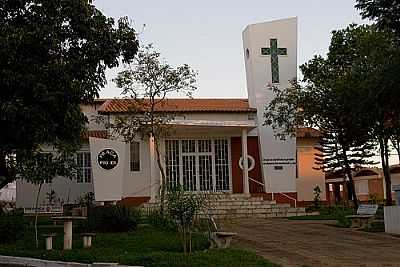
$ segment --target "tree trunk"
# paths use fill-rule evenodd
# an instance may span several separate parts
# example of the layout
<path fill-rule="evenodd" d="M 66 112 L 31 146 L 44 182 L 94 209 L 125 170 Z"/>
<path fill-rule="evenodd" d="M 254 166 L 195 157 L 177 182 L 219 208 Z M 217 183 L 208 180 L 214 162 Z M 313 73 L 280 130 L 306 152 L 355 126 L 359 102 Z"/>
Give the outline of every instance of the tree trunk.
<path fill-rule="evenodd" d="M 40 183 L 36 198 L 35 209 L 35 222 L 34 226 L 35 230 L 35 235 L 36 247 L 38 250 L 39 246 L 38 231 L 37 227 L 38 213 L 38 207 L 39 197 L 43 183 Z"/>
<path fill-rule="evenodd" d="M 6 153 L 2 152 L 0 152 L 0 177 L 2 177 L 2 179 L 0 182 L 0 189 L 4 188 L 7 184 L 11 183 L 15 180 L 15 176 L 12 171 L 8 168 L 6 160 L 7 156 Z"/>
<path fill-rule="evenodd" d="M 349 180 L 349 181 L 347 184 L 350 195 L 352 196 L 354 205 L 357 210 L 358 208 L 358 198 L 356 193 L 355 188 L 354 182 L 352 174 L 351 167 L 348 162 L 347 154 L 345 150 L 343 149 L 344 160 L 345 166 L 345 172 Z"/>
<path fill-rule="evenodd" d="M 157 139 L 154 135 L 153 138 L 155 145 L 156 150 L 157 164 L 160 170 L 161 174 L 161 180 L 160 203 L 160 213 L 163 217 L 164 216 L 165 208 L 165 203 L 166 183 L 166 177 L 164 167 L 162 164 L 161 158 L 161 154 L 159 148 L 159 144 L 158 137 Z"/>
<path fill-rule="evenodd" d="M 392 204 L 392 197 L 391 178 L 389 168 L 389 154 L 388 143 L 388 139 L 384 137 L 380 137 L 382 138 L 379 138 L 380 151 L 381 161 L 382 168 L 385 180 L 386 196 L 386 206 L 391 206 Z"/>
<path fill-rule="evenodd" d="M 393 141 L 392 139 L 393 145 L 397 153 L 398 157 L 398 164 L 400 164 L 400 137 L 397 137 L 399 138 L 395 138 Z"/>

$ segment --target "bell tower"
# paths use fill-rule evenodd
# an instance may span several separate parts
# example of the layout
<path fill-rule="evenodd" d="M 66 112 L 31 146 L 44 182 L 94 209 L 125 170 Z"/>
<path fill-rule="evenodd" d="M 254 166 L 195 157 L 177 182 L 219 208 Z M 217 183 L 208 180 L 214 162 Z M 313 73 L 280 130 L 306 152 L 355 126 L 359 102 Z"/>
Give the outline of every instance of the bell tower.
<path fill-rule="evenodd" d="M 297 79 L 297 17 L 268 22 L 253 24 L 246 27 L 242 33 L 248 95 L 250 107 L 257 108 L 257 116 L 258 124 L 257 131 L 261 153 L 263 176 L 266 192 L 283 193 L 292 193 L 296 192 L 296 138 L 287 137 L 285 141 L 275 138 L 272 128 L 268 126 L 264 126 L 264 117 L 263 115 L 265 108 L 274 97 L 271 85 L 283 90 L 290 85 L 290 80 Z"/>

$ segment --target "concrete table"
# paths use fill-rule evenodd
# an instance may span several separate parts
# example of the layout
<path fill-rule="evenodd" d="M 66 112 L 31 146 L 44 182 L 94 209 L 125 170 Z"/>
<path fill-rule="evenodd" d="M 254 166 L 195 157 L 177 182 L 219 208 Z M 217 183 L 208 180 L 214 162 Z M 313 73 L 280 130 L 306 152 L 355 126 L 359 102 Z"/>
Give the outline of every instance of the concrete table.
<path fill-rule="evenodd" d="M 72 232 L 73 221 L 76 220 L 83 220 L 87 219 L 87 217 L 79 216 L 56 216 L 58 217 L 53 217 L 51 218 L 55 221 L 63 221 L 64 223 L 64 244 L 63 246 L 64 250 L 68 250 L 72 249 L 72 238 L 73 230 Z"/>
<path fill-rule="evenodd" d="M 46 250 L 52 250 L 53 244 L 52 246 L 53 242 L 53 237 L 57 236 L 56 235 L 55 233 L 51 233 L 47 234 L 42 234 L 43 237 L 45 237 L 46 243 Z"/>

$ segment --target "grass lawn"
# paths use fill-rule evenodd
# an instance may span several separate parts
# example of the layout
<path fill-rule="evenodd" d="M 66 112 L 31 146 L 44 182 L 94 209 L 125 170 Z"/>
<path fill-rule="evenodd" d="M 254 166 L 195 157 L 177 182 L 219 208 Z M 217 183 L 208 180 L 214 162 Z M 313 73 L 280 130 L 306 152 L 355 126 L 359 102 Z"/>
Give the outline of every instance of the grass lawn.
<path fill-rule="evenodd" d="M 73 249 L 69 251 L 62 251 L 63 237 L 63 230 L 62 226 L 46 226 L 42 225 L 39 229 L 40 233 L 45 233 L 56 232 L 57 234 L 53 244 L 54 250 L 50 252 L 45 251 L 44 238 L 40 236 L 40 250 L 36 249 L 34 243 L 34 232 L 33 228 L 29 228 L 23 238 L 15 244 L 5 245 L 0 245 L 0 255 L 6 255 L 32 257 L 53 260 L 71 261 L 84 263 L 101 262 L 116 262 L 127 265 L 139 265 L 148 267 L 155 266 L 175 267 L 182 266 L 227 266 L 231 267 L 238 266 L 254 267 L 259 266 L 272 267 L 279 266 L 269 262 L 258 256 L 253 252 L 234 249 L 207 250 L 208 244 L 207 238 L 201 235 L 194 236 L 193 245 L 194 252 L 189 256 L 185 257 L 182 252 L 181 244 L 175 232 L 163 230 L 150 226 L 144 225 L 140 225 L 136 231 L 124 233 L 98 233 L 93 242 L 93 247 L 89 249 L 83 249 L 81 238 L 78 233 L 74 235 Z M 79 231 L 78 227 L 73 229 Z"/>

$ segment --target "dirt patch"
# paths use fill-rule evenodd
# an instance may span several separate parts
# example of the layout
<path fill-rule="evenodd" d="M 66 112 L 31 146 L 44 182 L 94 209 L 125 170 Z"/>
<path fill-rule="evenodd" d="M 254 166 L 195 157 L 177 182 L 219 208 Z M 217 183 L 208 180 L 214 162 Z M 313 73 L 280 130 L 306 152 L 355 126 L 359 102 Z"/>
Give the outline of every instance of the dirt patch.
<path fill-rule="evenodd" d="M 302 266 L 319 267 L 323 266 L 332 267 L 354 267 L 358 266 L 367 267 L 400 267 L 400 238 L 391 236 L 383 233 L 370 233 L 349 229 L 339 228 L 332 226 L 332 222 L 314 221 L 291 221 L 284 219 L 272 219 L 268 220 L 254 219 L 249 219 L 229 223 L 223 226 L 227 230 L 238 232 L 234 245 L 240 246 L 253 249 L 260 255 L 276 263 L 286 267 L 295 267 Z"/>

